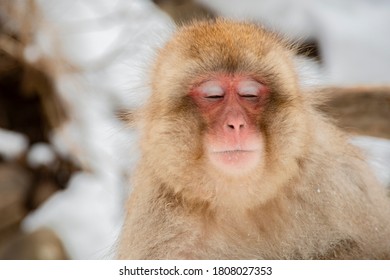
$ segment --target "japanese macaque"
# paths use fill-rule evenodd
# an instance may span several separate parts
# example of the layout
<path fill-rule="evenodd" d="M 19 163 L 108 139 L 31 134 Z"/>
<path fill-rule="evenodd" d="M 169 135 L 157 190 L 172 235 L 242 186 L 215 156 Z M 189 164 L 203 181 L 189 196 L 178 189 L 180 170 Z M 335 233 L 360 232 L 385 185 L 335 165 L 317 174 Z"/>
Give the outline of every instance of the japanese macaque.
<path fill-rule="evenodd" d="M 236 22 L 219 19 L 214 21 L 201 21 L 180 28 L 170 41 L 160 50 L 152 72 L 151 85 L 152 93 L 148 102 L 135 116 L 141 131 L 140 147 L 141 155 L 132 183 L 133 189 L 127 207 L 127 215 L 118 246 L 118 258 L 124 259 L 390 259 L 390 203 L 383 188 L 379 185 L 358 151 L 348 143 L 346 136 L 317 111 L 316 94 L 303 92 L 294 64 L 294 47 L 276 35 L 254 24 Z"/>

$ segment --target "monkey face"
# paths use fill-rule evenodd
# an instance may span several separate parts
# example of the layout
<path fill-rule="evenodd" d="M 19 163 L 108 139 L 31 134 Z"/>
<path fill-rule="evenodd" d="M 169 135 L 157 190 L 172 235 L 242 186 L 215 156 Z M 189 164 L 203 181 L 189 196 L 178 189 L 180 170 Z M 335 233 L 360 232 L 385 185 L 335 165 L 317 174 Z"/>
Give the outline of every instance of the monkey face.
<path fill-rule="evenodd" d="M 199 23 L 195 26 L 182 28 L 160 51 L 153 69 L 151 82 L 152 94 L 146 109 L 143 143 L 145 143 L 143 153 L 145 160 L 150 163 L 148 168 L 156 170 L 159 175 L 176 186 L 180 180 L 183 185 L 190 186 L 194 182 L 226 182 L 223 184 L 238 185 L 265 182 L 268 177 L 285 180 L 283 170 L 296 165 L 296 156 L 300 154 L 302 149 L 306 119 L 303 115 L 305 110 L 292 61 L 293 52 L 278 37 L 257 26 L 223 21 Z"/>
<path fill-rule="evenodd" d="M 257 166 L 264 155 L 264 145 L 263 138 L 256 124 L 263 107 L 262 105 L 267 97 L 268 91 L 266 86 L 252 78 L 244 75 L 220 74 L 210 75 L 208 79 L 196 84 L 190 91 L 189 95 L 193 100 L 207 125 L 203 140 L 205 153 L 209 161 L 217 168 L 230 174 L 239 174 L 250 170 Z"/>

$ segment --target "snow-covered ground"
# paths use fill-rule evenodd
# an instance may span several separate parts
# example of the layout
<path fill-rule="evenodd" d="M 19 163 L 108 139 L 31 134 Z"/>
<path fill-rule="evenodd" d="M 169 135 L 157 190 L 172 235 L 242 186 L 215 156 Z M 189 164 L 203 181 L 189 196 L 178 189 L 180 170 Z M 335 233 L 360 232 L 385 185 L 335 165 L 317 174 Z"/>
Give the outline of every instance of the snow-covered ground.
<path fill-rule="evenodd" d="M 386 139 L 379 138 L 366 136 L 356 136 L 351 139 L 351 143 L 361 149 L 367 159 L 368 162 L 372 169 L 383 186 L 390 188 L 390 141 Z"/>
<path fill-rule="evenodd" d="M 60 236 L 71 258 L 78 259 L 112 258 L 116 241 L 123 217 L 123 205 L 130 187 L 123 174 L 127 174 L 137 159 L 137 134 L 116 120 L 115 113 L 118 109 L 138 107 L 148 96 L 147 71 L 149 62 L 153 57 L 154 51 L 172 31 L 172 21 L 148 0 L 117 1 L 111 0 L 90 1 L 86 0 L 38 0 L 39 7 L 42 11 L 42 20 L 34 36 L 34 43 L 25 50 L 25 57 L 33 63 L 41 56 L 52 57 L 54 62 L 58 48 L 64 57 L 80 69 L 76 73 L 59 69 L 54 75 L 57 88 L 70 111 L 70 120 L 52 134 L 51 141 L 56 151 L 65 155 L 72 155 L 76 161 L 91 171 L 78 173 L 72 177 L 66 189 L 55 194 L 40 208 L 24 219 L 23 228 L 27 231 L 32 231 L 42 226 L 50 227 Z M 294 38 L 314 38 L 319 40 L 324 60 L 324 68 L 316 68 L 317 76 L 326 77 L 323 82 L 334 84 L 390 83 L 390 37 L 386 35 L 390 29 L 389 2 L 383 1 L 345 0 L 341 1 L 333 0 L 250 0 L 230 1 L 216 0 L 210 1 L 198 0 L 224 16 L 261 20 Z M 381 181 L 390 183 L 390 141 L 365 137 L 357 137 L 351 141 L 366 150 L 368 158 Z M 3 134 L 16 139 L 13 154 L 19 153 L 27 146 L 22 136 L 0 131 L 0 140 Z M 32 162 L 43 159 L 47 149 L 38 146 L 30 155 Z M 4 150 L 0 142 L 0 150 Z"/>
<path fill-rule="evenodd" d="M 0 128 L 0 153 L 4 158 L 9 160 L 12 159 L 16 158 L 21 155 L 21 154 L 27 150 L 28 142 L 28 138 L 23 135 L 19 133 L 11 131 L 10 131 Z"/>
<path fill-rule="evenodd" d="M 57 152 L 66 156 L 70 156 L 89 172 L 80 172 L 72 176 L 66 189 L 55 194 L 41 207 L 26 218 L 23 223 L 24 230 L 31 231 L 43 226 L 51 228 L 60 236 L 70 257 L 76 259 L 89 259 L 112 258 L 115 243 L 123 219 L 123 205 L 130 188 L 126 177 L 137 158 L 136 132 L 124 126 L 115 115 L 118 110 L 138 107 L 146 98 L 148 94 L 146 71 L 149 60 L 153 58 L 154 51 L 169 33 L 172 25 L 171 20 L 148 1 L 139 0 L 125 1 L 100 0 L 91 2 L 87 0 L 76 1 L 38 0 L 43 16 L 33 42 L 26 50 L 25 56 L 32 63 L 42 56 L 53 59 L 51 63 L 58 63 L 55 57 L 58 53 L 80 70 L 75 72 L 60 68 L 54 75 L 57 89 L 70 112 L 70 120 L 51 135 L 51 142 Z M 42 161 L 49 151 L 40 145 L 30 151 L 29 157 L 31 162 Z"/>

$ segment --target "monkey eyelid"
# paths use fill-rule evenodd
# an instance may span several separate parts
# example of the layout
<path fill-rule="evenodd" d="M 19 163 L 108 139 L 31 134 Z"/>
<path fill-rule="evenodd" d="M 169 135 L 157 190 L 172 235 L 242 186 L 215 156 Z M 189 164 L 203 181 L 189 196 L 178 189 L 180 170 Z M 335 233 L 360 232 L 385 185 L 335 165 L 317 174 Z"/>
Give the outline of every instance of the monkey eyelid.
<path fill-rule="evenodd" d="M 206 82 L 199 87 L 199 91 L 203 97 L 208 98 L 220 98 L 224 96 L 225 92 L 224 90 L 220 84 L 215 82 L 216 81 L 209 81 L 207 82 Z"/>
<path fill-rule="evenodd" d="M 258 97 L 263 86 L 262 84 L 256 81 L 244 81 L 240 82 L 237 88 L 238 94 L 242 97 L 251 98 Z"/>

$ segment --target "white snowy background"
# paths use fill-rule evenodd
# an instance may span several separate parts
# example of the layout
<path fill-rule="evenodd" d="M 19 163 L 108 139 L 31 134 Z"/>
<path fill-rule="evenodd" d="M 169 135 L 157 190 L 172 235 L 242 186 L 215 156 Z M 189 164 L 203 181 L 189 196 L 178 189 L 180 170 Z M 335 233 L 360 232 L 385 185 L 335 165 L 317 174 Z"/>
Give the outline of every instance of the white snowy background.
<path fill-rule="evenodd" d="M 114 116 L 118 109 L 138 107 L 148 95 L 147 69 L 156 49 L 162 45 L 173 29 L 173 22 L 149 0 L 133 0 L 129 1 L 113 0 L 36 0 L 43 13 L 43 22 L 36 31 L 32 45 L 27 48 L 25 54 L 26 59 L 32 62 L 42 56 L 54 56 L 59 41 L 62 55 L 81 70 L 76 73 L 58 73 L 55 77 L 57 90 L 67 104 L 71 114 L 70 120 L 51 135 L 51 142 L 56 151 L 65 155 L 78 154 L 77 161 L 89 167 L 90 173 L 80 172 L 72 176 L 66 189 L 53 195 L 45 204 L 27 217 L 23 223 L 23 229 L 29 233 L 43 226 L 51 228 L 60 236 L 70 257 L 74 259 L 108 259 L 114 257 L 115 245 L 123 219 L 123 205 L 131 189 L 126 176 L 134 166 L 137 159 L 137 132 L 125 127 Z M 196 0 L 218 14 L 226 17 L 255 20 L 264 23 L 294 39 L 318 39 L 323 59 L 322 67 L 311 64 L 319 85 L 390 85 L 390 1 L 372 0 L 244 0 L 236 1 L 214 0 Z M 356 137 L 350 141 L 364 149 L 368 159 L 379 178 L 386 185 L 390 184 L 390 141 L 371 137 Z M 22 136 L 0 129 L 0 152 L 8 158 L 21 153 L 27 146 L 26 139 Z M 29 162 L 51 161 L 51 150 L 43 145 L 37 145 L 30 153 Z"/>

